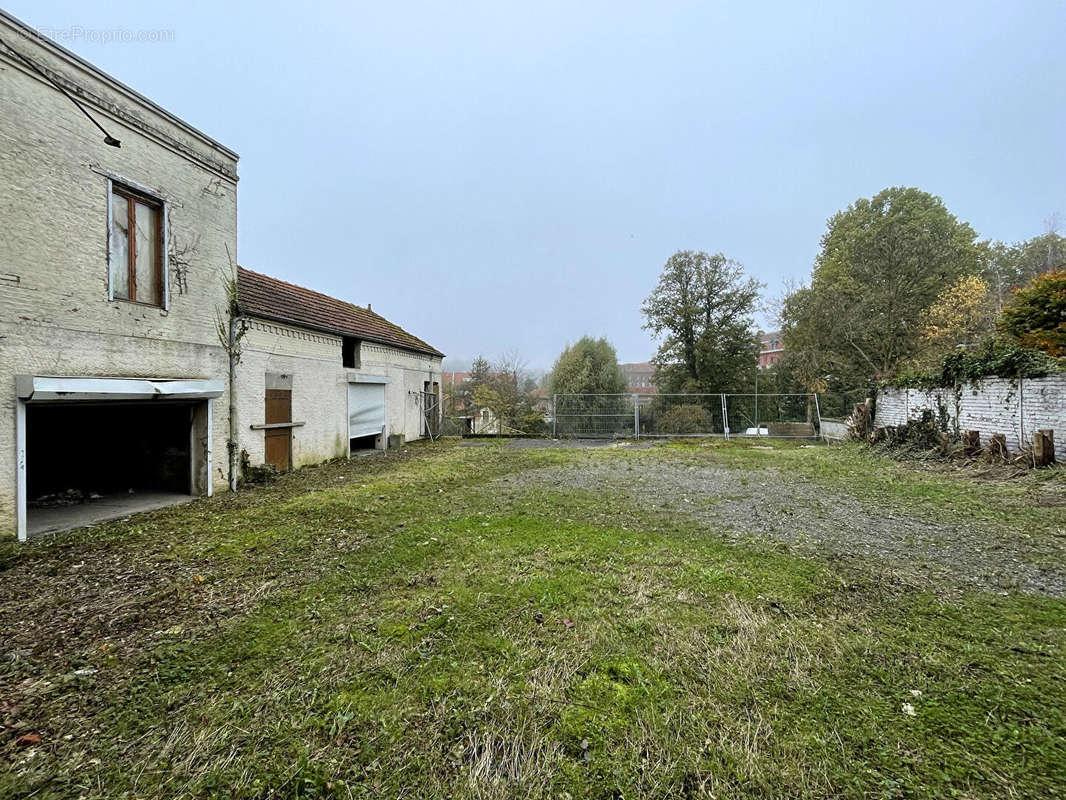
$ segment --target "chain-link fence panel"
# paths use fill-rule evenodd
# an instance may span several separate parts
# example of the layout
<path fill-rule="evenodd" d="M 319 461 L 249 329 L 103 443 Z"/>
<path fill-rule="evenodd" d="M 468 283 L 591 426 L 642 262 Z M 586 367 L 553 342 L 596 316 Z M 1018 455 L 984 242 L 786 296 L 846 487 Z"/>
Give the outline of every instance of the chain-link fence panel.
<path fill-rule="evenodd" d="M 594 394 L 558 394 L 553 397 L 552 432 L 555 437 L 605 437 L 609 438 L 654 437 L 747 436 L 777 438 L 814 438 L 820 436 L 820 421 L 817 396 L 810 394 L 720 394 L 664 394 L 652 395 Z"/>
<path fill-rule="evenodd" d="M 630 395 L 608 394 L 558 394 L 553 397 L 553 435 L 557 437 L 579 437 L 598 438 L 627 437 L 635 435 L 634 397 Z"/>

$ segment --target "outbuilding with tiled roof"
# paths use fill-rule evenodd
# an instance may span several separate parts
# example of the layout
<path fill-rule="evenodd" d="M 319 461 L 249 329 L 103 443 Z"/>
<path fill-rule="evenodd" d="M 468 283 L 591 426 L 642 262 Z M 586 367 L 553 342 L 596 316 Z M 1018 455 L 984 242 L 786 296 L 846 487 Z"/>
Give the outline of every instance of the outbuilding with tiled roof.
<path fill-rule="evenodd" d="M 381 316 L 373 312 L 370 306 L 363 307 L 241 267 L 238 267 L 238 303 L 243 313 L 261 318 L 274 320 L 344 336 L 351 336 L 413 351 L 443 357 L 440 351 Z"/>
<path fill-rule="evenodd" d="M 349 456 L 353 450 L 371 447 L 382 449 L 400 442 L 436 435 L 440 421 L 441 351 L 370 309 L 242 267 L 237 270 L 237 308 L 241 337 L 236 379 L 241 448 L 249 465 L 270 464 L 282 471 L 332 458 Z"/>

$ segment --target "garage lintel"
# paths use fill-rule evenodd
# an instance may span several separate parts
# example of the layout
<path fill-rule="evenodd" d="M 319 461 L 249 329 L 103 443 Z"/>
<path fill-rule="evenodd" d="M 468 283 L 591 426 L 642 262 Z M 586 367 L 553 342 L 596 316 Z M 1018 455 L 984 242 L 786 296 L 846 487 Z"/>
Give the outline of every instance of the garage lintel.
<path fill-rule="evenodd" d="M 347 372 L 345 378 L 345 382 L 350 383 L 364 383 L 387 384 L 391 382 L 389 376 L 385 375 L 378 375 L 353 372 Z"/>
<path fill-rule="evenodd" d="M 18 399 L 27 402 L 74 400 L 115 400 L 160 398 L 171 399 L 214 399 L 222 396 L 224 388 L 223 380 L 197 379 L 156 379 L 77 377 L 57 377 L 18 375 L 16 379 L 16 391 Z"/>

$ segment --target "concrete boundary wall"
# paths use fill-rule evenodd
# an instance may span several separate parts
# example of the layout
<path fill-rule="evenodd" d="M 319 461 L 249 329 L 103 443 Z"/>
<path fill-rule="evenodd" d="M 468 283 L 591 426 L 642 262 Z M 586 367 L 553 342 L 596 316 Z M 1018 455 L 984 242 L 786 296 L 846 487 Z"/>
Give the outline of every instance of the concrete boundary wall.
<path fill-rule="evenodd" d="M 848 425 L 846 421 L 834 419 L 822 418 L 820 431 L 824 439 L 834 441 L 843 441 L 848 436 Z"/>
<path fill-rule="evenodd" d="M 1044 429 L 1054 429 L 1056 459 L 1061 462 L 1066 461 L 1066 375 L 1056 375 L 1043 378 L 1010 380 L 998 378 L 989 378 L 954 389 L 938 389 L 930 391 L 915 389 L 888 389 L 880 391 L 877 400 L 874 424 L 879 427 L 900 424 L 919 417 L 925 408 L 937 415 L 947 414 L 950 425 L 961 431 L 978 430 L 985 445 L 993 433 L 1005 434 L 1008 448 L 1015 451 L 1023 447 L 1031 447 L 1033 431 Z"/>

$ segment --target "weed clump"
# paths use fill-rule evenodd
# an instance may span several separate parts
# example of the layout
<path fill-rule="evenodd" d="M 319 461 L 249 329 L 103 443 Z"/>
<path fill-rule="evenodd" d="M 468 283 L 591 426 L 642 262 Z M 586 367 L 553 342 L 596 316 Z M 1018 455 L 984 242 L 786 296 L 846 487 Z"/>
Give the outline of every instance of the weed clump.
<path fill-rule="evenodd" d="M 240 465 L 241 483 L 247 485 L 264 485 L 273 482 L 280 474 L 278 469 L 275 465 L 267 463 L 256 465 L 251 465 L 249 454 L 245 449 L 241 451 Z"/>

